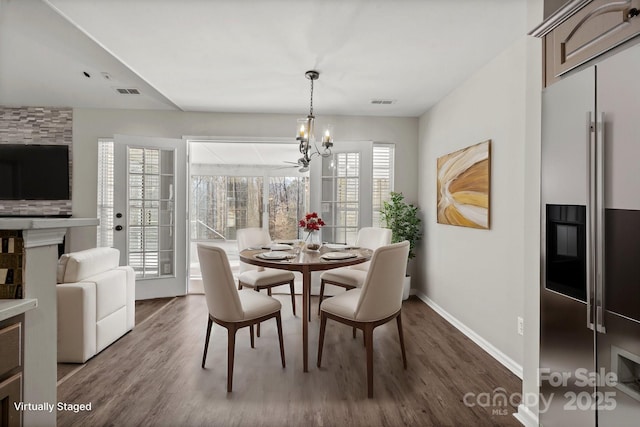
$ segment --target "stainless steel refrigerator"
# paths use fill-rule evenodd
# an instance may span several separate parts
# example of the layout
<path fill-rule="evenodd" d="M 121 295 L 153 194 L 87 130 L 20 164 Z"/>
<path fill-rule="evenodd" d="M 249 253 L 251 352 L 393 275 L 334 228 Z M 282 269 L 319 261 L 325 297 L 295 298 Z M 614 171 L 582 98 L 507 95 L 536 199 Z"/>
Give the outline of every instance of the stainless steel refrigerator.
<path fill-rule="evenodd" d="M 542 426 L 619 427 L 640 425 L 640 45 L 636 44 L 567 76 L 543 91 L 541 197 L 542 218 L 540 382 L 540 421 Z"/>

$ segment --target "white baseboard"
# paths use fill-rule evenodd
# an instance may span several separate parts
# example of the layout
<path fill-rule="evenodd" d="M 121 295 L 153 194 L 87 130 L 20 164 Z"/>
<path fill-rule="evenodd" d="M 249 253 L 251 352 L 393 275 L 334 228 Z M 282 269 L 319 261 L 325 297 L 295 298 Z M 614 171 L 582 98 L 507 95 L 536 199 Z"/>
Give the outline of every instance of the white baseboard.
<path fill-rule="evenodd" d="M 521 404 L 518 407 L 518 412 L 512 415 L 522 424 L 526 427 L 539 427 L 539 420 L 537 416 L 525 406 Z"/>
<path fill-rule="evenodd" d="M 519 378 L 523 379 L 523 371 L 522 366 L 517 363 L 470 328 L 464 324 L 421 292 L 416 292 L 415 295 L 451 324 L 484 350 L 495 359 L 503 365 Z"/>

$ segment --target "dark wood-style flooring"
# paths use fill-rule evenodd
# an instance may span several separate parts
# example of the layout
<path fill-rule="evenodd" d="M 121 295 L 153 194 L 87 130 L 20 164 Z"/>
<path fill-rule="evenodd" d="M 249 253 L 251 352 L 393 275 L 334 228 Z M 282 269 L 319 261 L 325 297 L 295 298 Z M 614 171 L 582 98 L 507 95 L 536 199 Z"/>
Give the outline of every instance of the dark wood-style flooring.
<path fill-rule="evenodd" d="M 374 334 L 374 399 L 367 399 L 365 357 L 361 336 L 354 340 L 351 328 L 331 321 L 327 325 L 322 369 L 316 367 L 319 321 L 314 315 L 310 329 L 310 372 L 302 373 L 301 319 L 293 316 L 288 295 L 277 296 L 282 302 L 283 327 L 285 336 L 286 368 L 281 368 L 275 321 L 264 323 L 254 350 L 250 348 L 248 329 L 237 332 L 234 393 L 226 394 L 226 331 L 215 324 L 205 370 L 200 367 L 207 319 L 206 303 L 203 295 L 190 295 L 162 304 L 131 332 L 86 363 L 83 368 L 68 376 L 58 387 L 58 402 L 93 404 L 90 412 L 58 412 L 58 426 L 282 426 L 520 426 L 511 414 L 517 410 L 511 406 L 482 407 L 465 405 L 463 398 L 468 393 L 493 395 L 498 387 L 508 396 L 521 391 L 521 381 L 418 299 L 412 298 L 403 304 L 403 322 L 409 370 L 403 370 L 395 322 L 377 328 Z"/>

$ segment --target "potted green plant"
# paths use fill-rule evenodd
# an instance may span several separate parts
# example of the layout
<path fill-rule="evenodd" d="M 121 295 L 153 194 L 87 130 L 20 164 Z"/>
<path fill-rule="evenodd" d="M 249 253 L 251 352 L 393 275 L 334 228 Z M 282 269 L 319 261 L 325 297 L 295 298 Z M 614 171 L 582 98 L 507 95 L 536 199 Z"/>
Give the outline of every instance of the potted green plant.
<path fill-rule="evenodd" d="M 422 237 L 421 226 L 421 220 L 418 215 L 418 207 L 405 202 L 403 194 L 399 192 L 390 192 L 390 201 L 384 202 L 381 211 L 381 218 L 387 228 L 392 229 L 392 243 L 400 242 L 406 240 L 410 242 L 410 249 L 408 258 L 411 259 L 415 257 L 415 247 Z M 403 299 L 407 299 L 409 295 L 410 285 L 410 276 L 407 274 L 405 278 Z"/>

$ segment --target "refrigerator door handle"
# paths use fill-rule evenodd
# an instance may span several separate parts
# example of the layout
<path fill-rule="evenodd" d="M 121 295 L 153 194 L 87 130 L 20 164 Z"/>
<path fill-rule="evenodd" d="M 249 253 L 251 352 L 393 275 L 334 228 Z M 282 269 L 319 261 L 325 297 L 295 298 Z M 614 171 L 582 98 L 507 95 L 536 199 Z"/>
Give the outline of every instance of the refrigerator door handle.
<path fill-rule="evenodd" d="M 596 159 L 595 124 L 592 117 L 592 113 L 588 111 L 587 118 L 587 170 L 587 187 L 588 191 L 587 198 L 586 221 L 586 292 L 587 314 L 587 327 L 594 331 L 594 312 L 593 308 L 595 296 L 594 278 L 595 276 L 595 252 L 594 254 L 596 233 L 595 226 L 595 209 Z"/>
<path fill-rule="evenodd" d="M 606 333 L 604 321 L 605 293 L 605 268 L 604 264 L 605 241 L 604 219 L 605 211 L 605 151 L 605 113 L 600 113 L 600 119 L 596 124 L 596 160 L 595 164 L 596 170 L 596 201 L 595 220 L 596 226 L 595 247 L 595 262 L 596 280 L 595 284 L 596 326 L 596 331 L 602 333 Z"/>

